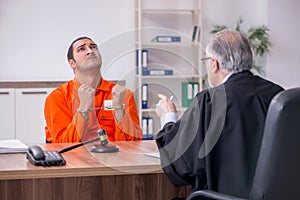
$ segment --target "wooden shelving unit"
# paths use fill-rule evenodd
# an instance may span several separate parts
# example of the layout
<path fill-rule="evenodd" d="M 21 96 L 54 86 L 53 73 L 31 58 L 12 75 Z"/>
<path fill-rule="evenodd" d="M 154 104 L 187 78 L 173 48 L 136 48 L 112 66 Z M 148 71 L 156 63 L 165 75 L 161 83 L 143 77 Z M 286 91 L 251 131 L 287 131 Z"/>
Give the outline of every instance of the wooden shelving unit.
<path fill-rule="evenodd" d="M 136 86 L 136 99 L 141 123 L 143 117 L 148 117 L 153 118 L 153 131 L 155 135 L 160 130 L 160 122 L 155 113 L 155 106 L 158 101 L 157 93 L 161 93 L 175 98 L 173 100 L 181 114 L 186 110 L 186 107 L 182 107 L 182 94 L 181 83 L 186 82 L 198 82 L 200 91 L 202 88 L 202 68 L 200 58 L 202 51 L 201 45 L 202 41 L 201 35 L 202 21 L 202 0 L 186 0 L 188 1 L 172 0 L 153 1 L 149 0 L 135 0 L 134 7 L 134 11 L 135 21 L 134 25 L 135 31 L 135 47 L 138 51 L 136 53 L 136 59 L 135 64 L 137 68 L 137 73 L 135 78 Z M 144 67 L 148 69 L 170 70 L 174 71 L 172 75 L 163 75 L 159 76 L 149 75 L 143 75 L 142 72 Z M 173 36 L 180 37 L 180 42 L 152 42 L 156 36 Z M 148 84 L 148 108 L 142 108 L 142 86 L 144 83 Z M 142 60 L 143 60 L 142 50 L 147 50 L 147 65 L 143 66 Z M 198 37 L 193 41 L 193 33 L 195 25 L 200 28 L 196 35 Z"/>

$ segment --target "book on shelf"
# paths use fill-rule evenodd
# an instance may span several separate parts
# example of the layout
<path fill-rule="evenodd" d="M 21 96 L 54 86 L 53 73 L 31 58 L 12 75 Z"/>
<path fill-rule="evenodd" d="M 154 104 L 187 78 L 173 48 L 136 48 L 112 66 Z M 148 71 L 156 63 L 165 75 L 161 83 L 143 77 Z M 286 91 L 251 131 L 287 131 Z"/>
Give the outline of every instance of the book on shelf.
<path fill-rule="evenodd" d="M 142 117 L 142 129 L 143 139 L 153 139 L 154 128 L 153 125 L 153 118 L 151 117 Z"/>
<path fill-rule="evenodd" d="M 199 26 L 194 26 L 192 36 L 192 42 L 196 42 L 194 41 L 199 42 L 200 42 L 200 35 L 201 27 Z"/>
<path fill-rule="evenodd" d="M 182 107 L 189 107 L 190 104 L 196 95 L 199 91 L 199 83 L 197 82 L 182 82 Z"/>
<path fill-rule="evenodd" d="M 165 35 L 161 36 L 157 36 L 150 41 L 154 42 L 181 42 L 181 37 L 179 36 L 170 36 Z"/>

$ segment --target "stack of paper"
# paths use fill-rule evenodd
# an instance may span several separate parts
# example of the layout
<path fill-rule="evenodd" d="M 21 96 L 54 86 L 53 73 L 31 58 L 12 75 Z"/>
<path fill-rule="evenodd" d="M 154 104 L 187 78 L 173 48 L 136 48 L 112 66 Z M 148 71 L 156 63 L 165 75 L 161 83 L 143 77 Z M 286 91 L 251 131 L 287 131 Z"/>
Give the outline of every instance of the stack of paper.
<path fill-rule="evenodd" d="M 0 153 L 23 153 L 27 151 L 28 147 L 28 146 L 23 143 L 19 140 L 15 139 L 11 139 L 9 140 L 1 140 L 0 143 Z"/>

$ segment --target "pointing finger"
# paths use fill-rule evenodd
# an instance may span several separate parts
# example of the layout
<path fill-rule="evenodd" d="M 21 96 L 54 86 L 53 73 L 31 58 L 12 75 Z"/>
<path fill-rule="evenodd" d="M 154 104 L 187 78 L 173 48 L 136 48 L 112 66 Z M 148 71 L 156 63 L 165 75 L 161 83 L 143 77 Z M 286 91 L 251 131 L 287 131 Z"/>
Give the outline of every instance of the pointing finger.
<path fill-rule="evenodd" d="M 166 96 L 162 94 L 158 94 L 158 97 L 162 100 L 167 100 L 168 99 L 167 96 Z"/>

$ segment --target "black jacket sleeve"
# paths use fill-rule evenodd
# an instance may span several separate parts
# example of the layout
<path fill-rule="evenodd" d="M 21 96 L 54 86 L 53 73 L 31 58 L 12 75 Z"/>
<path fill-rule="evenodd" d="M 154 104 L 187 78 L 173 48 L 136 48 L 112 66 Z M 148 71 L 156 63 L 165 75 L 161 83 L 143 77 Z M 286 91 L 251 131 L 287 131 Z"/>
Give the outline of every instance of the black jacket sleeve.
<path fill-rule="evenodd" d="M 165 173 L 174 185 L 174 186 L 189 185 L 202 185 L 203 188 L 206 183 L 205 170 L 205 158 L 198 159 L 194 159 L 199 157 L 199 151 L 205 135 L 205 131 L 208 127 L 210 116 L 209 117 L 210 109 L 210 100 L 208 92 L 205 93 L 199 93 L 183 116 L 175 123 L 169 122 L 171 123 L 166 124 L 156 137 L 156 142 L 160 152 L 161 164 Z"/>

